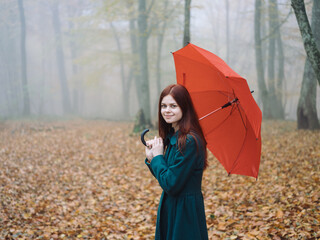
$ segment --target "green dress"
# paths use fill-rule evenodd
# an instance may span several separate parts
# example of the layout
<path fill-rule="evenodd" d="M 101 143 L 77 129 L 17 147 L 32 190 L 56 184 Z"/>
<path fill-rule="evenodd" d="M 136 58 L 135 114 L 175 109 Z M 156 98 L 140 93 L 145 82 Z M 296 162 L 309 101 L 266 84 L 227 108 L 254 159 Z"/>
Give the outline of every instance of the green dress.
<path fill-rule="evenodd" d="M 145 161 L 151 172 L 158 181 L 163 190 L 158 208 L 155 239 L 158 240 L 197 240 L 208 239 L 203 197 L 201 190 L 201 185 L 205 154 L 203 147 L 197 139 L 198 146 L 196 140 L 190 135 L 187 136 L 186 147 L 180 152 L 177 145 L 177 132 L 169 137 L 166 151 L 163 157 L 161 154 L 153 158 L 150 164 Z"/>

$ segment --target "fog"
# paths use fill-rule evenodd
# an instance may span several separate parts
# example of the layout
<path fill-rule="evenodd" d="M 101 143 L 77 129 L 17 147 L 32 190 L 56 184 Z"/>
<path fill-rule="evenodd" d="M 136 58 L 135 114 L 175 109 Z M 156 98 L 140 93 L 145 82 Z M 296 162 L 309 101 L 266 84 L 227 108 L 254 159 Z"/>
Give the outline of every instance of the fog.
<path fill-rule="evenodd" d="M 0 0 L 0 118 L 13 118 L 25 116 L 25 101 L 23 92 L 27 89 L 30 101 L 30 116 L 41 117 L 67 117 L 74 116 L 88 118 L 98 118 L 116 120 L 133 120 L 140 107 L 139 106 L 135 74 L 139 73 L 139 67 L 133 67 L 138 60 L 132 48 L 131 38 L 130 16 L 137 22 L 138 1 L 120 0 L 115 1 L 89 0 L 33 0 L 23 1 L 26 32 L 25 37 L 27 84 L 23 84 L 23 69 L 21 40 L 22 36 L 21 29 L 22 23 L 17 0 Z M 247 79 L 250 89 L 255 91 L 254 97 L 260 106 L 255 57 L 254 28 L 254 0 L 229 1 L 228 9 L 225 1 L 211 0 L 193 0 L 191 8 L 191 42 L 214 53 L 223 59 L 238 73 Z M 151 116 L 155 119 L 158 95 L 157 80 L 159 68 L 161 88 L 175 81 L 175 71 L 172 53 L 182 47 L 184 20 L 184 0 L 160 1 L 147 0 L 148 16 L 148 77 L 150 96 Z M 306 56 L 295 16 L 288 0 L 278 0 L 279 17 L 281 24 L 280 29 L 285 59 L 284 66 L 285 73 L 283 89 L 285 120 L 295 120 Z M 267 5 L 265 8 L 262 38 L 265 43 L 264 55 L 266 59 L 268 33 Z M 160 68 L 157 67 L 160 34 L 164 32 L 162 47 L 160 53 Z M 312 3 L 305 3 L 310 18 Z M 319 117 L 319 87 L 317 87 L 317 109 Z M 229 31 L 227 36 L 227 22 Z"/>

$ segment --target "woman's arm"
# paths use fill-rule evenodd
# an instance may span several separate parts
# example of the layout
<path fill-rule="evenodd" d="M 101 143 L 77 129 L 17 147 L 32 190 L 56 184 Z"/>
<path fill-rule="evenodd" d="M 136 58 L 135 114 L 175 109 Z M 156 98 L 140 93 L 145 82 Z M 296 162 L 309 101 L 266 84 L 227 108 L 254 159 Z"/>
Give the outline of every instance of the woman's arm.
<path fill-rule="evenodd" d="M 145 160 L 145 163 L 148 167 L 153 176 L 156 178 L 156 177 L 150 165 L 150 162 L 147 157 Z"/>
<path fill-rule="evenodd" d="M 197 145 L 195 140 L 192 136 L 188 135 L 186 145 L 182 154 L 178 149 L 174 155 L 174 164 L 169 167 L 164 159 L 163 155 L 158 155 L 153 158 L 150 165 L 151 168 L 160 185 L 164 191 L 171 195 L 177 195 L 182 189 L 195 167 L 194 167 L 198 157 L 197 150 Z"/>
<path fill-rule="evenodd" d="M 156 137 L 155 138 L 154 140 L 150 140 L 146 142 L 146 146 L 145 150 L 146 156 L 145 163 L 148 167 L 153 176 L 155 177 L 155 175 L 151 167 L 150 166 L 151 161 L 154 156 L 153 149 L 152 149 L 154 141 L 155 141 Z"/>

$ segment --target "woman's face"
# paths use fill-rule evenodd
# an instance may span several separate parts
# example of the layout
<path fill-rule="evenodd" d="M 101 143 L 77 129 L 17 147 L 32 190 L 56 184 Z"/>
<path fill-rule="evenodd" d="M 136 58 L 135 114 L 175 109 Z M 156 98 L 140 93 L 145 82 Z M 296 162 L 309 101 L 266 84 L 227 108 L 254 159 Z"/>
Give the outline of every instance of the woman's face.
<path fill-rule="evenodd" d="M 161 114 L 164 119 L 168 124 L 172 124 L 172 128 L 173 126 L 176 130 L 177 124 L 181 119 L 183 114 L 181 109 L 174 99 L 171 95 L 168 95 L 164 97 L 161 102 Z"/>

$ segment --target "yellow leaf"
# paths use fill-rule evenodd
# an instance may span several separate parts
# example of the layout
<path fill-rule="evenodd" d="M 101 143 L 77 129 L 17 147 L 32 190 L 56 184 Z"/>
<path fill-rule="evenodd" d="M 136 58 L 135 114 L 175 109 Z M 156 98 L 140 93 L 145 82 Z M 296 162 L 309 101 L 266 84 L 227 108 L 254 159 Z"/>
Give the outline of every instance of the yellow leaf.
<path fill-rule="evenodd" d="M 280 209 L 279 208 L 276 214 L 277 219 L 278 218 L 282 218 L 284 214 L 282 210 Z"/>

